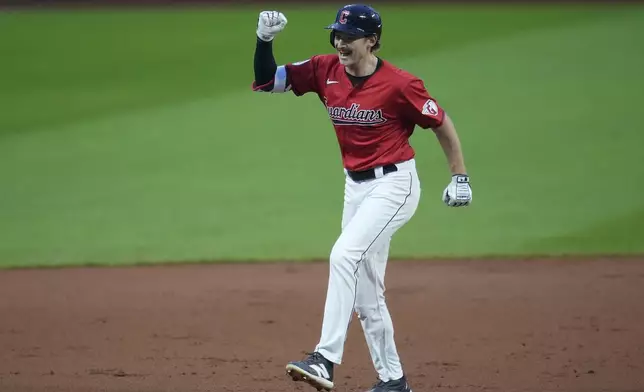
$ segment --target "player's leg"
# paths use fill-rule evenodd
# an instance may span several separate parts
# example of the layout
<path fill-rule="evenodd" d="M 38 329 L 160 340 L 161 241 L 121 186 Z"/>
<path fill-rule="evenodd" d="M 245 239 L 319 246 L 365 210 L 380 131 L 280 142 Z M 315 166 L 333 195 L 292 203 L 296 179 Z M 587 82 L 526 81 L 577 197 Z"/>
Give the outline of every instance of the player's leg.
<path fill-rule="evenodd" d="M 387 241 L 370 259 L 361 264 L 356 299 L 355 310 L 360 321 L 374 366 L 380 380 L 387 381 L 400 379 L 403 375 L 402 367 L 395 343 L 393 323 L 385 299 L 385 279 L 390 241 Z"/>
<path fill-rule="evenodd" d="M 378 381 L 369 392 L 412 392 L 405 376 L 395 343 L 393 322 L 385 300 L 385 286 L 384 282 L 390 242 L 386 243 L 367 263 L 363 263 L 360 272 L 355 309 L 361 324 L 369 350 L 375 370 L 378 374 Z"/>
<path fill-rule="evenodd" d="M 337 364 L 341 364 L 348 327 L 354 311 L 358 279 L 357 278 L 359 265 L 369 259 L 389 242 L 394 233 L 412 217 L 417 207 L 420 195 L 419 181 L 412 161 L 409 167 L 401 166 L 403 169 L 369 183 L 368 194 L 334 245 L 330 258 L 330 272 L 321 337 L 316 350 L 328 360 Z"/>
<path fill-rule="evenodd" d="M 329 390 L 333 388 L 333 363 L 317 352 L 312 352 L 306 359 L 289 363 L 286 367 L 287 373 L 296 381 L 305 381 L 317 389 L 322 389 Z M 355 215 L 362 200 L 365 195 L 368 188 L 365 184 L 359 184 L 347 182 L 345 186 L 343 212 L 341 226 L 343 232 Z M 330 280 L 328 290 L 332 290 Z"/>

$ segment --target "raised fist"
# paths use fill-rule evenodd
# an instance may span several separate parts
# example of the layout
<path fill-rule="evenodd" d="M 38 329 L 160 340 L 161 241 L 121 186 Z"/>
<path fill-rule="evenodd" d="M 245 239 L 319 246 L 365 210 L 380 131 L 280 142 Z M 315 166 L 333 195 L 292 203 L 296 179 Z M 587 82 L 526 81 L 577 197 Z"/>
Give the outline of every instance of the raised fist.
<path fill-rule="evenodd" d="M 269 42 L 273 40 L 275 36 L 285 28 L 288 21 L 283 13 L 276 11 L 263 11 L 259 13 L 257 28 L 257 35 L 262 41 Z"/>

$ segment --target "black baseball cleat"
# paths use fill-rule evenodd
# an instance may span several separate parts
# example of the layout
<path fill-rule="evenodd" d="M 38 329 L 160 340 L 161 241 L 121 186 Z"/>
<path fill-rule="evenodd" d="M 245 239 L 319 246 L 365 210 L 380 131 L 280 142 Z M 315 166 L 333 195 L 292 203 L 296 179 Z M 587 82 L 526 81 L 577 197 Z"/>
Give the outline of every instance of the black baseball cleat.
<path fill-rule="evenodd" d="M 386 382 L 379 380 L 368 392 L 412 392 L 412 391 L 407 381 L 405 375 L 403 377 L 397 380 L 391 380 Z"/>
<path fill-rule="evenodd" d="M 319 391 L 329 391 L 334 387 L 333 380 L 333 363 L 324 358 L 320 353 L 315 352 L 310 354 L 305 360 L 299 361 L 294 361 L 287 364 L 286 369 L 287 374 L 295 381 L 303 381 L 311 385 Z"/>

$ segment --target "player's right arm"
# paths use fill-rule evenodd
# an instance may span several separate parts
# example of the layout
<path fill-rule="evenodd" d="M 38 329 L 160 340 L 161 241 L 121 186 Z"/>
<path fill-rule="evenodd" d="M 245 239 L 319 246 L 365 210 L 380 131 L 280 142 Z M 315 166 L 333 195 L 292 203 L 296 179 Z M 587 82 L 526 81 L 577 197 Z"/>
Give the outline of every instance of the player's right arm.
<path fill-rule="evenodd" d="M 257 36 L 254 60 L 254 71 L 255 79 L 252 85 L 254 91 L 274 93 L 283 93 L 291 90 L 297 97 L 308 92 L 318 92 L 316 74 L 317 56 L 304 61 L 277 66 L 272 47 L 275 36 L 284 29 L 287 23 L 287 18 L 279 11 L 262 11 L 259 15 L 257 27 Z"/>

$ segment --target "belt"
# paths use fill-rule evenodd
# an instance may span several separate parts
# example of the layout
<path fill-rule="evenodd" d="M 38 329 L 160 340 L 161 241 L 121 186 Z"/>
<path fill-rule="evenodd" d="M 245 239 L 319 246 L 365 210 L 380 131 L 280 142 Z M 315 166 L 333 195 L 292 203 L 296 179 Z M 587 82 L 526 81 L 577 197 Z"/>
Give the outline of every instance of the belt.
<path fill-rule="evenodd" d="M 372 180 L 376 178 L 376 174 L 375 169 L 371 168 L 373 169 L 369 169 L 362 171 L 353 171 L 347 170 L 347 174 L 353 181 L 357 182 L 361 182 L 369 180 Z M 396 172 L 398 169 L 395 164 L 389 164 L 382 167 L 383 175 L 385 175 L 392 172 Z"/>

